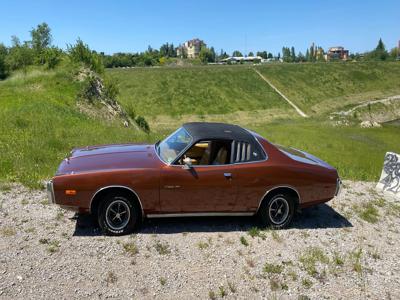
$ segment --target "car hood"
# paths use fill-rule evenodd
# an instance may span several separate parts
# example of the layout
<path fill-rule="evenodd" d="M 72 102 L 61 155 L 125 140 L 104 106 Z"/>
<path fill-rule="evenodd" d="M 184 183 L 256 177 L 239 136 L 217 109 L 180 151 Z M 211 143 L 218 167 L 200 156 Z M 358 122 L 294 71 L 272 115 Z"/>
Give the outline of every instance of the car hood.
<path fill-rule="evenodd" d="M 334 170 L 336 169 L 324 161 L 315 156 L 304 151 L 300 150 L 290 147 L 285 147 L 280 145 L 276 145 L 277 148 L 283 153 L 290 158 L 296 161 L 307 164 L 317 165 L 328 169 Z"/>
<path fill-rule="evenodd" d="M 63 160 L 57 171 L 56 175 L 106 170 L 140 168 L 153 168 L 156 164 L 156 158 L 154 155 L 154 145 L 130 144 L 114 144 L 112 145 L 107 145 L 89 146 L 81 148 L 76 148 L 71 151 L 70 156 Z"/>

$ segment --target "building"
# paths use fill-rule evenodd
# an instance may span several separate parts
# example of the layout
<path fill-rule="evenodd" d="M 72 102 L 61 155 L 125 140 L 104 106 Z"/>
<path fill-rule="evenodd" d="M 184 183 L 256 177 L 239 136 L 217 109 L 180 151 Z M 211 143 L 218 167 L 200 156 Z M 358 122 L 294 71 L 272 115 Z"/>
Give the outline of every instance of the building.
<path fill-rule="evenodd" d="M 185 57 L 190 58 L 197 58 L 199 55 L 202 46 L 206 46 L 206 44 L 201 40 L 197 38 L 187 41 L 182 45 L 180 45 L 177 49 L 177 56 L 183 58 Z"/>
<path fill-rule="evenodd" d="M 339 46 L 335 47 L 330 47 L 325 57 L 327 61 L 328 60 L 336 59 L 343 60 L 347 60 L 349 56 L 349 50 L 345 50 L 344 47 Z"/>
<path fill-rule="evenodd" d="M 226 63 L 259 63 L 263 60 L 262 57 L 258 56 L 250 56 L 242 57 L 244 56 L 239 57 L 237 56 L 233 56 L 221 60 L 221 62 Z"/>

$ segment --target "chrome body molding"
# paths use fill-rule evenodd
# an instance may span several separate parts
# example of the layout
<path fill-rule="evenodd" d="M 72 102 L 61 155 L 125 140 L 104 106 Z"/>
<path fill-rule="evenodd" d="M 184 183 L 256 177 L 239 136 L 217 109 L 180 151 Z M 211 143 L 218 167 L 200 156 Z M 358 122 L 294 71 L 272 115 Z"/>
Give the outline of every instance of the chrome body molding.
<path fill-rule="evenodd" d="M 337 178 L 337 182 L 336 186 L 335 197 L 339 195 L 340 195 L 340 194 L 342 190 L 342 182 L 340 178 Z"/>
<path fill-rule="evenodd" d="M 280 186 L 275 186 L 266 191 L 266 192 L 261 198 L 259 202 L 259 204 L 256 211 L 257 214 L 259 210 L 262 203 L 262 202 L 269 193 L 277 189 L 281 188 L 285 188 L 293 190 L 296 193 L 298 197 L 298 201 L 299 205 L 301 203 L 301 199 L 300 194 L 297 190 L 297 189 L 292 186 L 288 185 L 278 185 Z"/>
<path fill-rule="evenodd" d="M 144 216 L 144 212 L 142 203 L 138 194 L 131 188 L 126 186 L 118 185 L 109 185 L 111 186 L 106 186 L 99 189 L 95 192 L 90 201 L 89 208 L 89 213 L 93 213 L 91 212 L 92 206 L 92 202 L 98 193 L 107 189 L 114 188 L 118 188 L 125 189 L 133 193 L 136 197 L 139 202 L 140 207 L 142 214 L 142 219 Z"/>
<path fill-rule="evenodd" d="M 50 204 L 55 204 L 55 196 L 54 192 L 53 181 L 51 180 L 47 182 L 46 183 L 46 187 L 48 200 Z"/>
<path fill-rule="evenodd" d="M 174 213 L 162 214 L 164 213 L 156 214 L 149 214 L 145 216 L 148 218 L 165 218 L 184 217 L 202 217 L 223 216 L 253 216 L 255 212 L 230 212 L 226 213 L 214 212 L 210 212 L 208 213 Z"/>

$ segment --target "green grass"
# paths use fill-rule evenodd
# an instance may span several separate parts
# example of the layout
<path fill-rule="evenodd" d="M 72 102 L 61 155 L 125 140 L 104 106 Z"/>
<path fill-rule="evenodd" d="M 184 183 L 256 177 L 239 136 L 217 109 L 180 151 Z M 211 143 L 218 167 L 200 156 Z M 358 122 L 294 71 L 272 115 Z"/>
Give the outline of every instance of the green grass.
<path fill-rule="evenodd" d="M 387 126 L 380 128 L 373 128 L 363 129 L 357 126 L 339 127 L 335 127 L 329 124 L 326 120 L 320 119 L 309 119 L 305 120 L 285 120 L 277 121 L 261 126 L 252 126 L 251 128 L 265 137 L 272 142 L 300 149 L 308 152 L 326 161 L 339 170 L 339 175 L 348 179 L 373 181 L 378 180 L 382 169 L 384 157 L 387 151 L 400 152 L 400 132 L 397 127 Z"/>
<path fill-rule="evenodd" d="M 329 259 L 323 252 L 320 248 L 314 247 L 310 247 L 300 256 L 299 260 L 302 265 L 304 270 L 310 275 L 315 277 L 318 273 L 317 268 L 317 263 L 325 264 L 329 264 Z"/>
<path fill-rule="evenodd" d="M 24 76 L 21 72 L 8 79 L 0 82 L 0 180 L 21 182 L 28 186 L 37 188 L 41 185 L 40 181 L 53 175 L 58 165 L 66 156 L 72 148 L 85 145 L 123 142 L 153 139 L 156 138 L 128 128 L 124 128 L 118 124 L 107 124 L 101 121 L 89 117 L 79 112 L 75 104 L 80 84 L 74 81 L 72 75 L 64 69 L 48 72 L 37 69 Z"/>
<path fill-rule="evenodd" d="M 284 266 L 280 264 L 276 264 L 266 263 L 265 264 L 263 268 L 263 271 L 268 274 L 279 274 L 283 272 Z"/>
<path fill-rule="evenodd" d="M 161 138 L 188 119 L 176 119 L 176 115 L 202 114 L 207 118 L 214 116 L 214 121 L 234 122 L 254 130 L 273 142 L 305 150 L 321 158 L 337 168 L 342 178 L 361 180 L 378 180 L 386 151 L 400 152 L 399 128 L 395 126 L 386 126 L 379 128 L 362 129 L 354 125 L 346 127 L 333 127 L 324 116 L 315 116 L 307 119 L 293 118 L 292 109 L 284 102 L 247 66 L 210 66 L 186 68 L 150 68 L 111 70 L 107 73 L 119 81 L 121 93 L 119 99 L 124 106 L 133 105 L 137 114 L 156 118 L 161 114 L 170 115 L 165 124 L 154 127 L 149 135 L 131 128 L 123 128 L 120 123 L 105 122 L 81 113 L 76 105 L 76 98 L 82 84 L 73 80 L 73 74 L 64 67 L 49 72 L 37 67 L 27 73 L 17 72 L 8 79 L 0 82 L 0 190 L 8 190 L 10 181 L 20 182 L 30 187 L 37 188 L 42 186 L 42 181 L 52 176 L 62 159 L 75 147 L 98 144 L 128 142 L 153 142 Z M 400 77 L 396 76 L 400 64 L 393 63 L 347 64 L 275 64 L 259 67 L 262 72 L 277 85 L 287 83 L 285 93 L 301 104 L 306 103 L 306 108 L 321 103 L 327 106 L 342 106 L 341 97 L 358 100 L 370 93 L 393 93 L 398 91 L 393 87 Z M 285 118 L 272 121 L 263 112 L 274 115 L 276 111 L 288 112 Z M 347 83 L 339 83 L 338 78 L 347 79 Z M 254 229 L 249 235 L 258 235 Z"/>
<path fill-rule="evenodd" d="M 161 68 L 112 69 L 107 72 L 119 82 L 120 94 L 120 100 L 124 106 L 133 105 L 137 114 L 146 116 L 169 115 L 173 116 L 188 115 L 226 114 L 238 111 L 249 111 L 276 108 L 289 109 L 288 105 L 250 68 L 239 66 L 211 66 L 207 67 Z"/>
<path fill-rule="evenodd" d="M 364 203 L 360 206 L 356 205 L 355 204 L 354 209 L 359 217 L 365 221 L 366 221 L 373 224 L 378 222 L 379 220 L 380 215 L 378 209 L 374 206 L 375 203 L 371 201 L 372 202 Z"/>
<path fill-rule="evenodd" d="M 323 112 L 331 111 L 339 107 L 345 106 L 349 104 L 393 95 L 400 94 L 400 62 L 376 62 L 360 63 L 348 62 L 345 63 L 281 64 L 274 64 L 257 67 L 276 87 L 308 114 L 317 114 Z"/>

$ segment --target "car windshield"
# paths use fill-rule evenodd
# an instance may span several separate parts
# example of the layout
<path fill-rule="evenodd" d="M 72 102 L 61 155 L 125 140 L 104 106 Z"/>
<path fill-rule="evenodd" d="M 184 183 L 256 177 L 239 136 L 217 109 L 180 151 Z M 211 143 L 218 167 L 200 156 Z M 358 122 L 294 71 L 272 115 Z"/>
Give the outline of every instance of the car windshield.
<path fill-rule="evenodd" d="M 159 143 L 158 146 L 157 151 L 163 161 L 168 163 L 172 163 L 181 153 L 192 141 L 192 138 L 186 130 L 182 127 L 177 130 L 168 137 Z"/>

